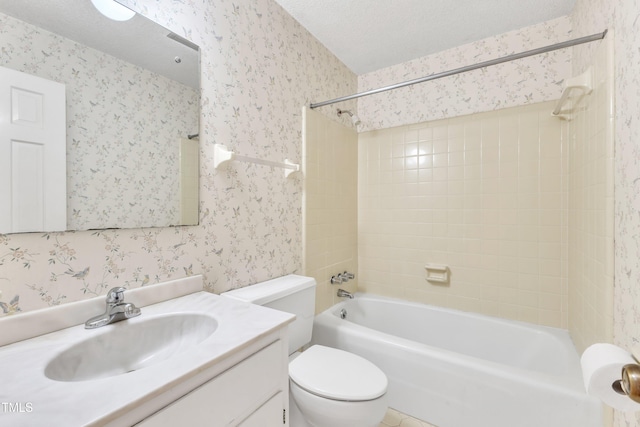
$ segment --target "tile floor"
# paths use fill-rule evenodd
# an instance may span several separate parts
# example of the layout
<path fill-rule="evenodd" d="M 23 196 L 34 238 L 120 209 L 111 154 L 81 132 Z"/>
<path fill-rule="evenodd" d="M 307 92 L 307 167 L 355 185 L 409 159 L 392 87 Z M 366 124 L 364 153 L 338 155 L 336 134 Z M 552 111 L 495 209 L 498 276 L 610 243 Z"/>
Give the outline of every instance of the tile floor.
<path fill-rule="evenodd" d="M 378 427 L 438 427 L 423 421 L 416 419 L 397 411 L 393 409 L 389 408 L 383 420 Z"/>

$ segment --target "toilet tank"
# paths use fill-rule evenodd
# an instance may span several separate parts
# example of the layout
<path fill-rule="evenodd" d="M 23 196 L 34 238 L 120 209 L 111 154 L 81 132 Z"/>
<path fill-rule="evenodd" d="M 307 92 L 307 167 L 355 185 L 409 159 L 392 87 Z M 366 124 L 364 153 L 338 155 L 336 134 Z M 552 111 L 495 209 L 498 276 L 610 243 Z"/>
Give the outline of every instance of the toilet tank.
<path fill-rule="evenodd" d="M 223 296 L 264 306 L 296 315 L 296 319 L 288 325 L 289 345 L 289 354 L 293 353 L 303 346 L 311 341 L 312 330 L 315 311 L 315 291 L 316 283 L 315 278 L 296 275 L 287 275 L 267 281 L 222 293 Z"/>

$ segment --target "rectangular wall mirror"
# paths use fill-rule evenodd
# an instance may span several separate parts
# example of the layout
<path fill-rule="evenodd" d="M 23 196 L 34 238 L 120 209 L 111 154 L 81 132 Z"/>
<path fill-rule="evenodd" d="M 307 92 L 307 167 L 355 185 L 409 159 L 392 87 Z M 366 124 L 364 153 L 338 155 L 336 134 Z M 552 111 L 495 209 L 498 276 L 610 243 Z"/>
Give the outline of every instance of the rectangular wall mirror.
<path fill-rule="evenodd" d="M 66 170 L 62 195 L 53 197 L 47 186 L 56 180 L 45 177 L 56 157 L 41 149 L 40 142 L 33 143 L 27 136 L 9 130 L 11 125 L 35 123 L 42 117 L 49 119 L 58 108 L 45 105 L 39 114 L 40 99 L 49 100 L 50 95 L 41 95 L 27 83 L 19 90 L 3 76 L 0 80 L 0 102 L 7 107 L 8 114 L 0 114 L 0 133 L 0 173 L 0 197 L 10 198 L 0 202 L 0 233 L 174 226 L 198 224 L 198 144 L 200 101 L 199 47 L 137 13 L 127 21 L 112 20 L 99 13 L 90 0 L 0 0 L 0 68 L 20 81 L 34 77 L 63 86 L 64 124 L 63 160 L 57 160 Z M 41 210 L 60 203 L 65 218 L 53 226 L 40 217 Z M 54 132 L 44 131 L 46 140 Z"/>

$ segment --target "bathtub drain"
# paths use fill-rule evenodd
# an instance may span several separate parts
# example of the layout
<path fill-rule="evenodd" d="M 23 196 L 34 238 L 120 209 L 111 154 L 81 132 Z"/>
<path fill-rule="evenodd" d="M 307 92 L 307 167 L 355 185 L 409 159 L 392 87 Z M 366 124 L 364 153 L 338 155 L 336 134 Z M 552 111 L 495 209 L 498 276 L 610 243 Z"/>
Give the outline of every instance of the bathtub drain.
<path fill-rule="evenodd" d="M 341 309 L 340 313 L 340 317 L 341 319 L 345 319 L 347 317 L 347 313 L 346 309 L 342 308 L 344 309 Z"/>

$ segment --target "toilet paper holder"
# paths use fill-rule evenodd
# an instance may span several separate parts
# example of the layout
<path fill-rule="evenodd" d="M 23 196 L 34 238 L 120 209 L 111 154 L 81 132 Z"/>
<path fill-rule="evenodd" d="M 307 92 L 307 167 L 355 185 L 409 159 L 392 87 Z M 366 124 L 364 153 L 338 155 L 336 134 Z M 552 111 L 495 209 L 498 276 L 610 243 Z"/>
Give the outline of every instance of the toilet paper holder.
<path fill-rule="evenodd" d="M 622 378 L 613 382 L 612 386 L 613 390 L 620 394 L 626 395 L 634 401 L 640 403 L 640 365 L 636 364 L 628 364 L 623 366 L 621 373 Z"/>

